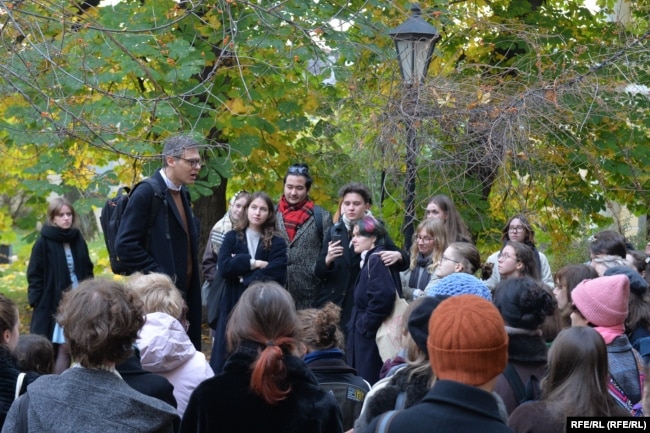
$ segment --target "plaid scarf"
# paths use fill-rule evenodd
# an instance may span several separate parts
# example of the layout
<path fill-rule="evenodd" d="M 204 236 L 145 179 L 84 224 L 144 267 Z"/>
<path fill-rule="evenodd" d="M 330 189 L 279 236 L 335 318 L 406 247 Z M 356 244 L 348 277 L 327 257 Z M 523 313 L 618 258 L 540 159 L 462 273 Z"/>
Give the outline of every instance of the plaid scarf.
<path fill-rule="evenodd" d="M 314 202 L 308 199 L 303 202 L 293 206 L 288 203 L 284 195 L 283 195 L 278 206 L 278 212 L 282 214 L 285 228 L 290 242 L 292 242 L 298 230 L 313 214 L 313 210 Z"/>

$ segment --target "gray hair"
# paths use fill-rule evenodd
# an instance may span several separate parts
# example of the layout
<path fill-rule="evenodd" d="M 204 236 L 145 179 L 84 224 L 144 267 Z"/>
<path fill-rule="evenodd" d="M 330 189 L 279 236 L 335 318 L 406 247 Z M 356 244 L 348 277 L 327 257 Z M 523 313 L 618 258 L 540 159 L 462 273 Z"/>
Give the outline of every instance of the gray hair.
<path fill-rule="evenodd" d="M 170 137 L 166 139 L 164 143 L 163 154 L 163 166 L 167 166 L 167 162 L 166 158 L 172 156 L 170 157 L 178 158 L 182 156 L 184 151 L 187 149 L 195 148 L 199 147 L 199 143 L 193 138 L 187 135 L 176 135 Z"/>

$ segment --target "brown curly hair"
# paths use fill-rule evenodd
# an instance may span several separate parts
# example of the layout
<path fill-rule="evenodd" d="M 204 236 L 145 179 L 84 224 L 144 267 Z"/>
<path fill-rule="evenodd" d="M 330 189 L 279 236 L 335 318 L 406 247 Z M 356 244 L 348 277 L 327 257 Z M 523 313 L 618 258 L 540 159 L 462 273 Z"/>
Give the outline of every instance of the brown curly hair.
<path fill-rule="evenodd" d="M 75 289 L 65 293 L 58 309 L 57 320 L 64 330 L 64 335 L 73 358 L 82 366 L 91 368 L 112 363 L 118 364 L 128 358 L 132 352 L 132 347 L 145 320 L 142 303 L 135 293 L 126 289 L 124 285 L 118 282 L 105 279 L 89 279 L 84 281 Z"/>
<path fill-rule="evenodd" d="M 303 342 L 312 350 L 325 350 L 333 348 L 344 349 L 344 337 L 338 325 L 340 317 L 341 308 L 332 302 L 328 302 L 322 309 L 315 309 L 315 308 L 300 310 L 297 313 L 302 325 L 300 332 L 300 336 Z"/>

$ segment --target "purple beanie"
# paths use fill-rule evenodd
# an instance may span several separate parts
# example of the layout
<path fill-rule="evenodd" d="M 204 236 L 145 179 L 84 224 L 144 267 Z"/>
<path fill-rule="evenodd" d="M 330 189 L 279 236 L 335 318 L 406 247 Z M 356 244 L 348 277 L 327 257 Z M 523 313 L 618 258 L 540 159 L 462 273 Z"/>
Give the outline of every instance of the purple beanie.
<path fill-rule="evenodd" d="M 605 276 L 580 282 L 570 294 L 574 304 L 587 321 L 596 326 L 603 327 L 612 327 L 624 324 L 628 314 L 628 305 L 630 290 L 630 283 L 627 276 L 621 274 L 619 275 Z"/>

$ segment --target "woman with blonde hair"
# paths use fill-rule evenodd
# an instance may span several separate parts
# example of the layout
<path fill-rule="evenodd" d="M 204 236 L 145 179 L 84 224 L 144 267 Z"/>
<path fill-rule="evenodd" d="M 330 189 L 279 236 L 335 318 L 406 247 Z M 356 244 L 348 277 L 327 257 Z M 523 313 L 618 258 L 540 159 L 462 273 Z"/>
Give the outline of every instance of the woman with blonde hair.
<path fill-rule="evenodd" d="M 187 308 L 181 293 L 176 287 L 169 276 L 159 273 L 142 274 L 138 273 L 129 278 L 128 286 L 141 299 L 146 317 L 145 323 L 140 331 L 136 343 L 140 352 L 140 360 L 142 367 L 146 370 L 164 377 L 173 385 L 173 393 L 177 403 L 178 415 L 182 416 L 192 392 L 202 381 L 215 376 L 204 354 L 196 350 L 186 332 L 190 325 L 185 316 Z"/>
<path fill-rule="evenodd" d="M 401 274 L 402 283 L 404 290 L 404 297 L 408 300 L 415 299 L 424 293 L 427 287 L 436 279 L 435 272 L 440 263 L 448 243 L 448 235 L 443 221 L 436 219 L 427 219 L 419 224 L 416 230 L 410 253 L 410 263 L 409 270 Z"/>
<path fill-rule="evenodd" d="M 242 294 L 229 319 L 226 332 L 230 354 L 221 374 L 203 382 L 193 392 L 181 423 L 181 433 L 198 433 L 218 431 L 224 433 L 236 432 L 259 433 L 265 432 L 302 433 L 342 433 L 341 412 L 335 399 L 331 394 L 321 389 L 302 359 L 302 345 L 300 341 L 300 324 L 292 297 L 284 288 L 275 282 L 265 281 L 252 283 Z"/>

